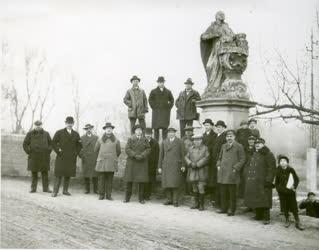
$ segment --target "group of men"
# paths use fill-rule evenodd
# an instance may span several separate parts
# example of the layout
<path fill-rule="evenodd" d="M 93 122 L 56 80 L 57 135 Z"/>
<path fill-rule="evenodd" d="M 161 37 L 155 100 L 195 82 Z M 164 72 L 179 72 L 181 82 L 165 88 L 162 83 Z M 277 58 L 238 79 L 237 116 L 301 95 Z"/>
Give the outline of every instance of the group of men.
<path fill-rule="evenodd" d="M 167 198 L 165 205 L 179 206 L 180 196 L 183 190 L 194 195 L 194 208 L 204 210 L 205 194 L 209 194 L 210 203 L 219 209 L 218 212 L 234 216 L 236 209 L 236 201 L 238 196 L 244 198 L 247 208 L 256 210 L 256 219 L 263 219 L 267 225 L 270 219 L 269 210 L 272 205 L 272 191 L 276 165 L 275 157 L 267 147 L 259 132 L 256 128 L 257 121 L 253 119 L 242 122 L 238 130 L 226 130 L 227 126 L 224 121 L 218 120 L 215 125 L 211 119 L 206 119 L 203 123 L 205 127 L 205 134 L 193 134 L 192 120 L 198 119 L 195 102 L 201 99 L 199 93 L 192 89 L 193 83 L 189 78 L 185 83 L 185 90 L 180 93 L 175 103 L 177 110 L 177 117 L 180 121 L 181 138 L 176 137 L 176 128 L 169 127 L 170 119 L 170 111 L 174 103 L 174 98 L 171 92 L 164 87 L 165 77 L 157 77 L 158 87 L 152 90 L 148 99 L 143 90 L 139 87 L 140 79 L 134 75 L 130 80 L 133 86 L 127 92 L 124 98 L 124 102 L 128 107 L 128 113 L 131 124 L 132 136 L 128 139 L 125 149 L 127 156 L 124 178 L 126 185 L 124 202 L 129 202 L 132 194 L 132 183 L 138 183 L 138 199 L 142 204 L 149 199 L 156 184 L 156 176 L 160 173 L 162 188 L 166 191 Z M 51 141 L 49 133 L 43 130 L 41 121 L 36 121 L 34 129 L 27 134 L 22 146 L 28 155 L 28 168 L 32 173 L 31 192 L 36 192 L 38 176 L 38 172 L 42 173 L 43 192 L 52 192 L 53 197 L 57 196 L 63 178 L 63 195 L 71 195 L 68 190 L 70 178 L 76 176 L 76 166 L 77 156 L 81 158 L 85 187 L 85 193 L 90 193 L 91 181 L 93 185 L 93 192 L 99 194 L 99 200 L 107 199 L 112 201 L 112 185 L 114 173 L 118 170 L 118 158 L 121 153 L 120 141 L 116 138 L 113 132 L 114 126 L 110 123 L 105 124 L 103 134 L 100 138 L 92 133 L 93 126 L 88 124 L 83 128 L 86 132 L 82 137 L 73 129 L 74 121 L 73 117 L 67 117 L 65 121 L 65 128 L 57 131 Z M 53 149 L 57 155 L 54 172 L 55 177 L 53 193 L 48 186 L 48 173 L 50 162 L 50 154 Z M 145 114 L 148 110 L 147 99 L 152 109 L 152 128 L 146 128 L 145 119 Z M 163 131 L 163 140 L 159 146 L 159 129 Z M 152 138 L 154 129 L 155 139 Z"/>

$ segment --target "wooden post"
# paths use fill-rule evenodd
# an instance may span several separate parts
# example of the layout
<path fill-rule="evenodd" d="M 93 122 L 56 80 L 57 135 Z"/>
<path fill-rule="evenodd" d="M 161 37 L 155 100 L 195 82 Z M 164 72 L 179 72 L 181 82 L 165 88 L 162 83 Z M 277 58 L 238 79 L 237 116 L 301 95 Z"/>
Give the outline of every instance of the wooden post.
<path fill-rule="evenodd" d="M 316 192 L 317 188 L 317 152 L 316 148 L 308 148 L 307 151 L 307 187 L 308 191 L 311 191 Z"/>

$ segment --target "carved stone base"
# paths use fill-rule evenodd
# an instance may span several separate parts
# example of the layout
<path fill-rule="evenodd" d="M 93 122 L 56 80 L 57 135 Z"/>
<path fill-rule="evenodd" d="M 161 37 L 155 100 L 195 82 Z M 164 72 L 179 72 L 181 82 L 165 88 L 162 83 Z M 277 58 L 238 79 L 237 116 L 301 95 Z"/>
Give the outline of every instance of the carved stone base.
<path fill-rule="evenodd" d="M 208 118 L 212 119 L 215 124 L 217 120 L 223 120 L 226 124 L 228 129 L 238 129 L 242 120 L 248 121 L 249 109 L 256 106 L 255 102 L 250 102 L 252 101 L 242 99 L 218 98 L 212 99 L 206 99 L 196 102 L 196 106 L 202 109 L 200 116 L 201 123 L 204 119 Z"/>

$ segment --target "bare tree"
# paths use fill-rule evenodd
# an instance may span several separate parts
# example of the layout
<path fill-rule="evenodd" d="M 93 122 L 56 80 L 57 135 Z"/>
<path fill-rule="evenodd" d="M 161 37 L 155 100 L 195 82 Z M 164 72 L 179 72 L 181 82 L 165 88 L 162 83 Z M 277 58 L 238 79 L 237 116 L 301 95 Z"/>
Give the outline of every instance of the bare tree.
<path fill-rule="evenodd" d="M 256 110 L 251 116 L 264 116 L 270 114 L 269 118 L 274 119 L 280 118 L 286 121 L 290 119 L 296 119 L 305 124 L 319 125 L 319 113 L 318 109 L 312 108 L 311 109 L 306 86 L 307 64 L 302 64 L 302 68 L 297 62 L 296 70 L 292 70 L 283 56 L 277 51 L 278 64 L 273 72 L 272 79 L 271 81 L 266 73 L 266 81 L 270 87 L 272 98 L 269 104 L 257 102 L 257 106 Z"/>

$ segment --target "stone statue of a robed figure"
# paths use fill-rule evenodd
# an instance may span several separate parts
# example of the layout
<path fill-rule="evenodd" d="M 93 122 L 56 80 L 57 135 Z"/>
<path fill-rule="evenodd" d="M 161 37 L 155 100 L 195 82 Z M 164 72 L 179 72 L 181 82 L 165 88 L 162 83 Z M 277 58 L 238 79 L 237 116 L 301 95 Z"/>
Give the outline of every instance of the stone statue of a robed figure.
<path fill-rule="evenodd" d="M 216 13 L 215 20 L 200 37 L 201 58 L 207 75 L 207 86 L 202 97 L 203 99 L 220 97 L 225 98 L 249 99 L 249 95 L 247 93 L 247 88 L 241 78 L 241 76 L 247 66 L 248 48 L 248 44 L 244 33 L 235 34 L 225 21 L 225 16 L 223 12 L 220 11 Z"/>

